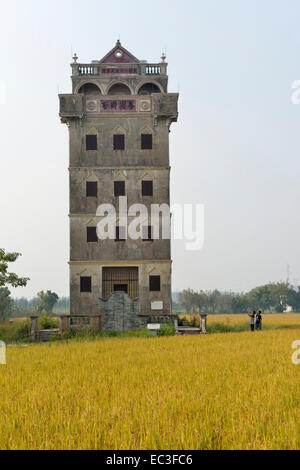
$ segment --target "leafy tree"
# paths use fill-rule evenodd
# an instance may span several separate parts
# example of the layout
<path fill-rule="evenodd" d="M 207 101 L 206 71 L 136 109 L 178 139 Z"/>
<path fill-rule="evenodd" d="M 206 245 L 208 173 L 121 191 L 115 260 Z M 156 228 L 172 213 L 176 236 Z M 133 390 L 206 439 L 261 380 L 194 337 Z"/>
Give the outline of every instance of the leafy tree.
<path fill-rule="evenodd" d="M 190 289 L 186 290 L 185 290 L 179 293 L 178 300 L 179 304 L 188 312 L 191 312 L 192 309 L 195 301 L 195 298 L 196 292 Z"/>
<path fill-rule="evenodd" d="M 231 305 L 231 311 L 236 314 L 239 313 L 247 313 L 250 307 L 249 304 L 249 300 L 247 296 L 248 295 L 239 294 L 238 295 L 234 295 L 232 298 Z"/>
<path fill-rule="evenodd" d="M 8 267 L 9 263 L 15 262 L 21 255 L 20 253 L 6 253 L 4 249 L 0 249 L 0 288 L 7 285 L 11 285 L 13 287 L 23 287 L 27 285 L 29 278 L 22 278 L 13 273 L 8 273 Z"/>
<path fill-rule="evenodd" d="M 13 304 L 13 300 L 10 296 L 10 292 L 8 288 L 6 287 L 0 287 L 0 321 L 3 321 L 10 316 L 12 309 Z"/>
<path fill-rule="evenodd" d="M 248 303 L 250 307 L 250 309 L 266 311 L 267 310 L 271 307 L 272 303 L 272 299 L 271 294 L 269 287 L 270 286 L 261 286 L 252 290 L 247 294 L 246 295 Z"/>
<path fill-rule="evenodd" d="M 14 287 L 26 286 L 29 279 L 27 278 L 22 278 L 18 276 L 14 273 L 9 273 L 9 264 L 14 262 L 22 255 L 19 253 L 6 253 L 4 249 L 0 249 L 0 321 L 6 318 L 10 315 L 13 303 L 13 301 L 10 297 L 10 292 L 6 286 L 10 285 Z"/>
<path fill-rule="evenodd" d="M 37 309 L 41 314 L 44 310 L 47 314 L 51 314 L 53 310 L 54 306 L 59 298 L 57 294 L 52 292 L 48 290 L 49 291 L 45 292 L 42 291 L 37 294 L 38 300 L 37 307 Z"/>
<path fill-rule="evenodd" d="M 213 292 L 207 294 L 207 301 L 206 303 L 207 307 L 207 311 L 212 313 L 216 313 L 218 310 L 218 305 L 220 305 L 220 301 L 222 296 L 220 292 L 218 290 L 214 290 Z"/>
<path fill-rule="evenodd" d="M 272 302 L 272 306 L 275 310 L 276 312 L 281 313 L 285 311 L 288 305 L 288 301 L 290 288 L 288 284 L 289 283 L 278 283 L 276 284 L 270 284 L 269 286 L 271 294 Z"/>
<path fill-rule="evenodd" d="M 255 288 L 247 294 L 249 305 L 251 305 L 253 309 L 267 311 L 275 311 L 279 313 L 283 313 L 288 305 L 288 302 L 291 289 L 287 283 L 272 283 L 267 285 Z"/>
<path fill-rule="evenodd" d="M 266 285 L 257 287 L 246 294 L 221 293 L 217 290 L 211 291 L 201 291 L 199 292 L 189 289 L 179 293 L 178 299 L 178 303 L 185 309 L 186 313 L 194 313 L 199 307 L 200 311 L 212 314 L 223 313 L 246 313 L 250 310 L 258 310 L 282 313 L 286 310 L 287 306 L 292 306 L 294 311 L 300 311 L 300 288 L 294 289 L 286 283 L 271 283 Z"/>
<path fill-rule="evenodd" d="M 293 289 L 291 288 L 289 289 L 287 302 L 289 306 L 291 306 L 295 312 L 299 312 L 300 310 L 300 287 L 297 287 L 297 289 Z"/>
<path fill-rule="evenodd" d="M 14 301 L 15 305 L 21 307 L 25 308 L 29 308 L 29 303 L 30 303 L 28 299 L 24 297 L 18 299 L 14 299 Z"/>

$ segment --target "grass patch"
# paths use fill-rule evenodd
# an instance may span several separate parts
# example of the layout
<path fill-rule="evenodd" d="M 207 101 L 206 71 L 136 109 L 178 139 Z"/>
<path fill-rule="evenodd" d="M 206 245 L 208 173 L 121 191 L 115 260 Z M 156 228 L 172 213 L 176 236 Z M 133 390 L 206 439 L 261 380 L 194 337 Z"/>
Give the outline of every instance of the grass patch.
<path fill-rule="evenodd" d="M 6 344 L 17 343 L 26 343 L 29 341 L 30 323 L 28 320 L 20 320 L 16 321 L 7 321 L 1 324 L 0 325 L 0 340 L 5 342 Z"/>
<path fill-rule="evenodd" d="M 207 326 L 207 333 L 211 334 L 228 333 L 236 333 L 249 331 L 250 328 L 248 324 L 242 324 L 232 325 L 224 323 L 214 323 L 212 324 Z"/>

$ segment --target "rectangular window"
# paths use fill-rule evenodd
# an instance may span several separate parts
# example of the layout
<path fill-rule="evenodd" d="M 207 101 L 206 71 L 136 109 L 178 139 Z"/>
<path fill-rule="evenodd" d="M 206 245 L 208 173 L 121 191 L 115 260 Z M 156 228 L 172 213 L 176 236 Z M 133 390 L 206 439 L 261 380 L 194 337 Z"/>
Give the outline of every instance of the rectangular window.
<path fill-rule="evenodd" d="M 115 241 L 118 242 L 122 242 L 126 240 L 126 232 L 125 227 L 121 226 L 117 226 L 116 229 L 116 237 Z"/>
<path fill-rule="evenodd" d="M 81 277 L 80 280 L 80 292 L 83 293 L 91 293 L 92 291 L 92 278 L 90 277 Z"/>
<path fill-rule="evenodd" d="M 125 196 L 125 181 L 117 181 L 115 182 L 114 183 L 114 193 L 115 197 L 118 197 Z"/>
<path fill-rule="evenodd" d="M 142 196 L 153 196 L 153 181 L 142 181 Z"/>
<path fill-rule="evenodd" d="M 118 135 L 114 135 L 114 150 L 125 150 L 125 135 L 123 134 L 116 134 Z"/>
<path fill-rule="evenodd" d="M 150 291 L 153 292 L 160 292 L 161 290 L 161 280 L 160 276 L 150 276 L 150 283 L 149 281 L 150 287 Z"/>
<path fill-rule="evenodd" d="M 86 185 L 86 196 L 87 198 L 92 197 L 97 197 L 98 195 L 98 183 L 96 182 L 87 182 Z"/>
<path fill-rule="evenodd" d="M 152 134 L 142 134 L 141 137 L 141 149 L 144 150 L 149 149 L 149 150 L 153 148 L 153 138 Z"/>
<path fill-rule="evenodd" d="M 144 226 L 143 229 L 143 241 L 153 241 L 153 227 L 151 226 Z"/>
<path fill-rule="evenodd" d="M 91 243 L 98 242 L 97 229 L 97 227 L 87 227 L 87 243 Z"/>
<path fill-rule="evenodd" d="M 97 135 L 87 135 L 86 138 L 86 150 L 88 151 L 93 150 L 97 150 Z"/>

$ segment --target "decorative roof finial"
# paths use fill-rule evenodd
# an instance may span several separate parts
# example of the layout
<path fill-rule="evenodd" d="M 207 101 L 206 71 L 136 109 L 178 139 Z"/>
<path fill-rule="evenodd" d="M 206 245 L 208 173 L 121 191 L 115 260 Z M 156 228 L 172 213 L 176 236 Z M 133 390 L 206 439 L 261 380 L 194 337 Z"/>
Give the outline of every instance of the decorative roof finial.
<path fill-rule="evenodd" d="M 163 51 L 161 59 L 163 64 L 164 62 L 165 64 L 166 58 L 166 56 L 164 52 Z"/>
<path fill-rule="evenodd" d="M 120 47 L 121 46 L 120 35 L 119 36 L 119 37 L 117 41 L 116 46 Z"/>
<path fill-rule="evenodd" d="M 73 57 L 73 62 L 74 64 L 77 63 L 78 57 L 76 53 L 75 53 Z"/>

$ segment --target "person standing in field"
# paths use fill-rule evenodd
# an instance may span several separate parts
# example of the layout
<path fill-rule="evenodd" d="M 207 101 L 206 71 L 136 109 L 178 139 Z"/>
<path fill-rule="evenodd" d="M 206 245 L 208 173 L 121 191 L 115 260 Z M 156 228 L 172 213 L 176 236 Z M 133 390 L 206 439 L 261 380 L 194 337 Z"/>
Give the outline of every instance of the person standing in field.
<path fill-rule="evenodd" d="M 250 317 L 251 323 L 251 331 L 253 331 L 254 333 L 255 329 L 255 323 L 256 311 L 254 311 L 250 314 L 247 315 Z"/>
<path fill-rule="evenodd" d="M 260 310 L 256 316 L 256 330 L 257 330 L 261 331 L 262 329 L 262 313 Z"/>

